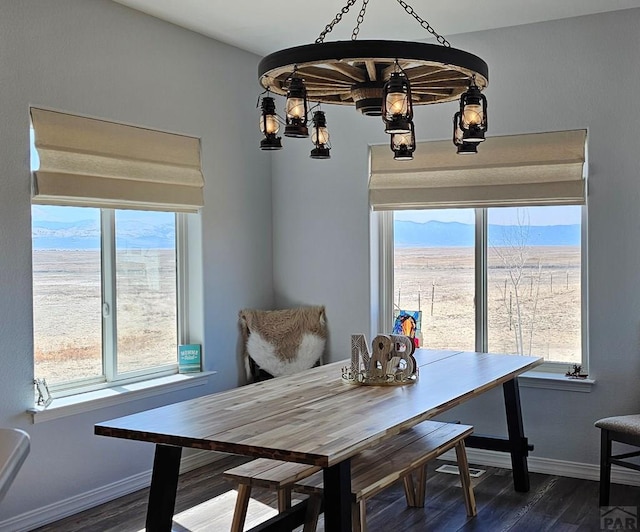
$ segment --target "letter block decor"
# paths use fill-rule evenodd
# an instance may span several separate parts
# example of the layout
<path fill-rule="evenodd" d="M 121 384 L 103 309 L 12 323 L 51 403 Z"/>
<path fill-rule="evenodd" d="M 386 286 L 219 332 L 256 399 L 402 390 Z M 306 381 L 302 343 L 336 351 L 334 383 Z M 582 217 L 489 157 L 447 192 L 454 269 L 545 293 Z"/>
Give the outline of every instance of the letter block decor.
<path fill-rule="evenodd" d="M 342 368 L 342 379 L 348 383 L 364 385 L 398 385 L 414 383 L 418 377 L 418 368 L 414 356 L 415 344 L 409 337 L 401 335 L 377 335 L 372 342 L 372 352 L 369 351 L 365 334 L 351 335 L 351 366 Z"/>

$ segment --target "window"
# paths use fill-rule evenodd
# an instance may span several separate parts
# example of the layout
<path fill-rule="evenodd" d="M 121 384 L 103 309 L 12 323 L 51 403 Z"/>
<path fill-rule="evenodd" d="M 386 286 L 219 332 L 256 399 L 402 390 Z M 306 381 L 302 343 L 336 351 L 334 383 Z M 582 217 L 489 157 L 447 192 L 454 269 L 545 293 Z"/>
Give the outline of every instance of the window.
<path fill-rule="evenodd" d="M 488 209 L 488 256 L 486 272 L 487 300 L 486 326 L 489 351 L 543 356 L 546 361 L 574 364 L 582 364 L 582 298 L 583 289 L 581 232 L 582 206 L 564 206 L 559 207 L 501 208 Z"/>
<path fill-rule="evenodd" d="M 394 218 L 394 311 L 420 311 L 421 321 L 419 340 L 420 345 L 436 349 L 455 349 L 475 351 L 475 290 L 474 215 L 473 210 L 465 209 L 460 211 L 450 210 L 422 211 L 397 211 Z"/>
<path fill-rule="evenodd" d="M 428 348 L 488 351 L 542 356 L 547 362 L 562 362 L 560 369 L 565 370 L 568 364 L 583 364 L 582 317 L 583 300 L 581 226 L 582 206 L 548 207 L 531 207 L 475 209 L 442 209 L 418 211 L 395 211 L 393 218 L 393 272 L 394 310 L 421 310 L 421 345 Z"/>
<path fill-rule="evenodd" d="M 399 164 L 389 158 L 387 146 L 371 146 L 369 201 L 378 218 L 379 243 L 380 299 L 380 330 L 391 330 L 395 318 L 407 314 L 418 317 L 419 342 L 429 348 L 486 351 L 543 356 L 546 369 L 565 373 L 572 364 L 587 366 L 586 261 L 586 130 L 577 130 L 496 137 L 483 144 L 477 155 L 458 157 L 448 141 L 419 142 L 413 160 Z"/>
<path fill-rule="evenodd" d="M 176 213 L 33 205 L 32 211 L 35 375 L 59 390 L 95 384 L 176 372 L 176 358 L 178 339 L 178 314 L 176 232 Z"/>
<path fill-rule="evenodd" d="M 196 213 L 203 204 L 203 178 L 200 166 L 200 141 L 196 138 L 42 109 L 31 108 L 32 217 L 35 377 L 46 379 L 59 396 L 117 383 L 132 382 L 177 372 L 177 344 L 188 343 L 186 314 L 188 285 L 182 273 L 187 270 L 186 243 L 187 213 Z"/>

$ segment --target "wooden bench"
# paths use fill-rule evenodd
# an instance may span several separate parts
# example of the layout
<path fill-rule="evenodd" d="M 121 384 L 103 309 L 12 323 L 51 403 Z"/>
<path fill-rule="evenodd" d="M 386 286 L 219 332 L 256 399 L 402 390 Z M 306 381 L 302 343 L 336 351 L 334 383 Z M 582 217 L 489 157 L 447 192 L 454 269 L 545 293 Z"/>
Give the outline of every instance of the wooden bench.
<path fill-rule="evenodd" d="M 426 492 L 426 469 L 427 463 L 449 450 L 455 448 L 467 515 L 476 516 L 475 499 L 470 479 L 464 439 L 473 431 L 473 427 L 464 425 L 426 421 L 355 456 L 351 462 L 352 530 L 359 532 L 366 530 L 366 501 L 398 481 L 403 480 L 407 504 L 411 507 L 424 507 Z M 323 489 L 323 478 L 321 473 L 317 473 L 296 483 L 293 488 L 294 491 L 308 494 L 313 497 L 321 497 Z M 313 526 L 304 530 L 314 530 L 318 515 L 308 514 L 307 521 Z M 417 472 L 417 482 L 414 483 L 413 472 Z"/>
<path fill-rule="evenodd" d="M 291 493 L 294 483 L 321 470 L 320 467 L 296 463 L 263 458 L 260 458 L 228 470 L 223 473 L 223 477 L 237 485 L 238 494 L 232 523 L 231 532 L 242 532 L 244 525 L 252 488 L 258 487 L 276 490 L 278 498 L 278 511 L 281 512 L 291 507 Z"/>
<path fill-rule="evenodd" d="M 426 421 L 386 440 L 352 458 L 351 464 L 352 478 L 352 503 L 353 531 L 366 531 L 366 500 L 402 479 L 407 503 L 411 507 L 424 507 L 426 493 L 426 463 L 455 447 L 467 514 L 472 517 L 476 515 L 475 500 L 470 480 L 464 440 L 473 430 L 472 426 Z M 310 532 L 315 530 L 321 506 L 323 475 L 319 467 L 267 459 L 257 459 L 227 471 L 222 476 L 238 485 L 238 493 L 231 532 L 242 532 L 252 487 L 275 489 L 278 494 L 278 511 L 282 512 L 291 506 L 291 490 L 310 495 L 304 532 Z M 418 475 L 415 483 L 413 476 L 414 471 Z"/>

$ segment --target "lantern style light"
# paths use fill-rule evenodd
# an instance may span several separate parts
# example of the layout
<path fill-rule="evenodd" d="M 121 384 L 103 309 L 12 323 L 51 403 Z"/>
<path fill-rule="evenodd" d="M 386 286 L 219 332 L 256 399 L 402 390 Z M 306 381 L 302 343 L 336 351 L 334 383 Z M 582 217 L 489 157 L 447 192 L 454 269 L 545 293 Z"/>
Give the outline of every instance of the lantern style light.
<path fill-rule="evenodd" d="M 409 134 L 405 133 L 393 133 L 390 137 L 390 145 L 391 149 L 394 153 L 394 160 L 412 160 L 416 145 L 415 138 L 414 124 L 411 121 L 410 126 L 411 130 Z"/>
<path fill-rule="evenodd" d="M 297 75 L 295 70 L 289 81 L 286 103 L 286 123 L 284 135 L 288 137 L 301 138 L 309 137 L 307 123 L 308 106 L 307 99 L 307 92 L 302 78 Z"/>
<path fill-rule="evenodd" d="M 330 155 L 329 132 L 327 128 L 325 112 L 318 110 L 314 112 L 312 120 L 313 125 L 312 130 L 311 139 L 315 147 L 311 150 L 310 157 L 314 159 L 329 159 Z"/>
<path fill-rule="evenodd" d="M 261 105 L 261 114 L 259 124 L 260 130 L 264 135 L 265 138 L 260 141 L 260 148 L 263 150 L 277 150 L 282 149 L 281 137 L 276 137 L 280 127 L 279 119 L 276 114 L 274 97 L 266 96 L 262 98 Z"/>
<path fill-rule="evenodd" d="M 464 138 L 464 134 L 460 126 L 460 112 L 456 112 L 453 118 L 453 143 L 457 148 L 457 154 L 473 154 L 477 153 L 477 143 L 467 142 Z"/>
<path fill-rule="evenodd" d="M 460 154 L 476 152 L 477 144 L 483 140 L 487 127 L 486 99 L 480 94 L 489 84 L 488 65 L 481 58 L 466 51 L 455 48 L 409 5 L 410 0 L 398 0 L 407 15 L 420 24 L 436 42 L 432 43 L 389 40 L 358 40 L 369 2 L 363 0 L 350 40 L 324 41 L 355 4 L 357 0 L 342 0 L 347 3 L 324 27 L 314 42 L 275 51 L 262 58 L 258 66 L 258 81 L 266 93 L 286 97 L 285 111 L 278 118 L 287 137 L 312 137 L 313 146 L 311 157 L 315 159 L 329 158 L 330 145 L 326 136 L 326 121 L 323 113 L 314 113 L 326 105 L 352 105 L 365 116 L 381 116 L 386 132 L 391 135 L 390 144 L 396 160 L 410 160 L 416 147 L 413 119 L 413 107 L 454 101 L 459 103 L 458 125 L 461 137 L 455 144 Z M 262 127 L 265 134 L 263 149 L 280 149 L 279 138 L 267 136 L 276 126 L 265 121 Z"/>
<path fill-rule="evenodd" d="M 463 133 L 464 141 L 470 143 L 478 143 L 485 140 L 485 133 L 487 130 L 487 100 L 473 80 L 467 91 L 462 94 L 460 101 L 460 109 L 459 126 Z"/>
<path fill-rule="evenodd" d="M 411 122 L 413 118 L 413 109 L 411 99 L 411 90 L 408 78 L 403 72 L 393 72 L 383 88 L 382 111 L 382 116 L 385 123 L 385 132 L 390 134 L 397 133 L 411 134 Z"/>

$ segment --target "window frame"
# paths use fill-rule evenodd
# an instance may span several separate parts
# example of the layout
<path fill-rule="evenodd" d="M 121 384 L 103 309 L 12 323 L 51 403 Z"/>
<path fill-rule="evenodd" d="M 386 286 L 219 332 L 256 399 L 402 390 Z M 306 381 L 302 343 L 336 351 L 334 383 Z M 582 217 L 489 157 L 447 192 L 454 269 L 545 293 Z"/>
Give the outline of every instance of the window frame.
<path fill-rule="evenodd" d="M 379 274 L 378 285 L 378 324 L 381 331 L 392 331 L 393 323 L 394 252 L 394 210 L 383 210 L 370 213 L 377 224 L 378 243 L 377 241 Z M 477 352 L 487 352 L 488 342 L 487 309 L 488 275 L 488 207 L 475 207 L 475 293 L 476 303 L 475 322 L 475 348 Z M 588 320 L 588 292 L 587 203 L 581 205 L 581 364 L 584 371 L 588 372 L 589 363 Z M 535 370 L 538 371 L 564 375 L 568 368 L 568 363 L 546 361 Z"/>
<path fill-rule="evenodd" d="M 48 386 L 50 390 L 58 398 L 134 383 L 142 382 L 177 374 L 178 370 L 177 351 L 174 363 L 160 365 L 119 374 L 117 372 L 117 314 L 110 313 L 111 319 L 107 319 L 105 304 L 111 309 L 115 308 L 116 294 L 116 249 L 115 216 L 117 209 L 100 208 L 101 273 L 102 325 L 102 375 L 77 379 Z M 174 213 L 175 217 L 176 304 L 176 320 L 177 344 L 184 344 L 188 334 L 188 282 L 185 275 L 188 270 L 187 229 L 187 213 Z"/>

